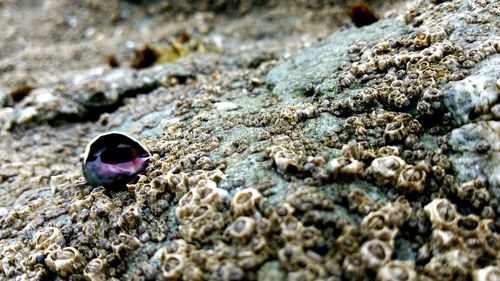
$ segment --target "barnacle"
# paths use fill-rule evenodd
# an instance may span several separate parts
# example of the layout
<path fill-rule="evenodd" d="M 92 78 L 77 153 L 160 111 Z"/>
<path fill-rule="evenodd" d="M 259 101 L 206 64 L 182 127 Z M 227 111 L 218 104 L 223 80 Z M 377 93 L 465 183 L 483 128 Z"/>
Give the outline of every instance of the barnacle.
<path fill-rule="evenodd" d="M 384 146 L 378 149 L 377 154 L 378 157 L 385 156 L 399 156 L 399 154 L 400 152 L 398 147 L 396 146 Z"/>
<path fill-rule="evenodd" d="M 186 218 L 190 216 L 195 207 L 196 202 L 198 199 L 198 194 L 195 194 L 193 190 L 190 190 L 190 191 L 183 195 L 181 199 L 180 199 L 177 207 L 175 211 L 178 218 L 182 219 Z"/>
<path fill-rule="evenodd" d="M 500 270 L 499 266 L 486 266 L 486 267 L 474 270 L 472 275 L 473 279 L 473 281 L 487 281 L 500 280 Z"/>
<path fill-rule="evenodd" d="M 216 237 L 222 236 L 222 233 L 220 232 L 225 226 L 225 215 L 218 211 L 211 205 L 200 205 L 195 209 L 190 217 L 186 219 L 180 227 L 180 233 L 183 238 L 188 242 L 199 241 L 203 242 L 213 239 L 212 235 Z"/>
<path fill-rule="evenodd" d="M 270 150 L 273 155 L 274 162 L 278 170 L 282 173 L 291 172 L 295 172 L 299 171 L 302 167 L 302 163 L 298 155 L 292 151 L 281 147 L 277 146 Z"/>
<path fill-rule="evenodd" d="M 432 27 L 424 30 L 416 36 L 414 40 L 414 44 L 419 47 L 427 47 L 432 44 L 443 39 L 447 36 L 446 32 L 442 26 L 434 26 Z"/>
<path fill-rule="evenodd" d="M 391 143 L 401 141 L 405 138 L 406 138 L 408 132 L 405 125 L 401 122 L 398 121 L 387 124 L 387 125 L 384 132 L 384 139 L 387 143 Z"/>
<path fill-rule="evenodd" d="M 50 245 L 55 244 L 62 246 L 65 244 L 65 240 L 59 228 L 55 227 L 49 227 L 40 230 L 34 235 L 33 239 L 34 249 L 37 250 L 43 250 L 47 249 Z"/>
<path fill-rule="evenodd" d="M 473 265 L 467 254 L 461 250 L 455 249 L 442 254 L 435 255 L 424 267 L 424 272 L 428 274 L 431 277 L 438 280 L 446 280 L 451 278 L 456 279 L 462 279 L 466 277 L 470 267 Z"/>
<path fill-rule="evenodd" d="M 215 274 L 219 280 L 226 281 L 231 281 L 244 280 L 245 275 L 242 269 L 237 265 L 232 262 L 228 261 L 224 261 L 222 262 L 216 266 L 215 270 Z"/>
<path fill-rule="evenodd" d="M 223 202 L 229 198 L 229 195 L 227 191 L 217 187 L 217 185 L 214 181 L 210 180 L 201 180 L 194 191 L 198 195 L 197 198 L 201 204 L 215 204 Z"/>
<path fill-rule="evenodd" d="M 178 239 L 173 241 L 165 248 L 164 249 L 168 252 L 166 253 L 175 254 L 183 254 L 189 251 L 190 251 L 190 246 L 186 241 L 181 239 Z"/>
<path fill-rule="evenodd" d="M 161 277 L 167 280 L 175 280 L 179 279 L 182 275 L 183 270 L 186 265 L 185 256 L 177 254 L 167 254 L 163 256 L 162 255 L 160 260 L 161 268 Z"/>
<path fill-rule="evenodd" d="M 463 251 L 465 250 L 457 249 L 453 249 L 453 250 L 446 252 L 446 254 L 445 255 L 449 266 L 455 271 L 455 275 L 460 276 L 467 276 L 470 268 L 471 268 L 473 264 L 473 260 L 472 260 L 470 255 L 468 255 Z"/>
<path fill-rule="evenodd" d="M 118 220 L 118 226 L 124 230 L 128 231 L 137 227 L 139 223 L 141 216 L 139 207 L 135 205 L 131 205 L 127 207 L 126 207 L 122 213 Z"/>
<path fill-rule="evenodd" d="M 486 188 L 477 180 L 471 180 L 473 181 L 466 182 L 460 185 L 458 189 L 458 197 L 463 200 L 470 202 L 473 207 L 478 208 L 486 205 L 490 200 L 490 194 Z"/>
<path fill-rule="evenodd" d="M 460 216 L 457 212 L 455 206 L 446 199 L 434 199 L 428 204 L 424 207 L 424 211 L 426 212 L 429 217 L 432 224 L 439 228 L 443 227 L 444 228 L 449 228 L 453 226 L 456 222 Z"/>
<path fill-rule="evenodd" d="M 226 230 L 230 237 L 235 238 L 235 239 L 243 242 L 243 244 L 246 240 L 250 239 L 255 229 L 256 223 L 255 219 L 250 217 L 247 217 L 241 216 L 237 218 L 236 219 Z"/>
<path fill-rule="evenodd" d="M 336 245 L 339 250 L 345 253 L 352 254 L 358 251 L 359 247 L 359 240 L 355 232 L 355 228 L 347 227 L 344 231 L 336 240 Z"/>
<path fill-rule="evenodd" d="M 354 188 L 348 195 L 349 206 L 349 210 L 356 210 L 361 214 L 365 215 L 369 213 L 374 207 L 375 204 L 372 198 L 367 195 L 364 191 L 358 188 Z"/>
<path fill-rule="evenodd" d="M 398 178 L 397 185 L 399 187 L 406 192 L 412 193 L 415 192 L 422 192 L 424 188 L 425 184 L 426 176 L 426 171 L 420 166 L 407 165 L 401 172 Z"/>
<path fill-rule="evenodd" d="M 342 268 L 344 276 L 350 280 L 359 280 L 363 277 L 365 276 L 366 268 L 365 262 L 363 260 L 360 253 L 355 253 L 357 254 L 350 255 L 345 258 L 342 265 Z"/>
<path fill-rule="evenodd" d="M 394 90 L 388 95 L 387 99 L 388 103 L 396 107 L 397 108 L 405 108 L 409 106 L 411 102 L 407 96 L 399 90 Z M 394 83 L 393 81 L 392 85 L 394 88 Z"/>
<path fill-rule="evenodd" d="M 298 240 L 299 239 L 299 235 L 302 228 L 302 224 L 297 218 L 293 216 L 289 216 L 284 219 L 280 226 L 281 228 L 281 237 L 286 241 Z"/>
<path fill-rule="evenodd" d="M 488 255 L 495 256 L 500 250 L 500 235 L 497 230 L 498 226 L 496 223 L 489 219 L 481 221 L 481 229 L 479 233 L 477 233 L 482 242 L 483 248 Z"/>
<path fill-rule="evenodd" d="M 243 215 L 248 215 L 254 213 L 258 209 L 260 205 L 262 200 L 262 196 L 260 192 L 254 188 L 247 188 L 242 190 L 235 194 L 231 202 L 231 210 L 234 217 L 237 217 Z"/>
<path fill-rule="evenodd" d="M 352 158 L 344 157 L 339 157 L 341 158 L 336 158 L 331 161 L 330 164 L 330 168 L 332 173 L 334 177 L 341 175 L 349 177 L 353 177 L 358 175 L 362 173 L 363 169 L 363 163 L 359 161 Z"/>
<path fill-rule="evenodd" d="M 103 281 L 107 280 L 106 275 L 106 270 L 107 272 L 109 266 L 108 265 L 106 260 L 101 258 L 97 258 L 92 260 L 85 266 L 84 271 L 84 276 L 88 279 L 92 281 Z"/>
<path fill-rule="evenodd" d="M 376 280 L 379 281 L 393 281 L 391 280 L 400 281 L 417 281 L 417 274 L 415 270 L 415 266 L 412 262 L 395 260 L 389 262 L 383 266 L 378 270 Z"/>
<path fill-rule="evenodd" d="M 457 243 L 457 238 L 458 238 L 454 231 L 450 230 L 436 229 L 434 229 L 432 233 L 433 242 L 433 246 L 436 248 L 443 250 L 449 249 Z"/>
<path fill-rule="evenodd" d="M 392 254 L 392 249 L 390 245 L 386 242 L 376 239 L 367 241 L 361 245 L 360 252 L 363 260 L 366 264 L 367 267 L 373 269 L 377 269 L 385 264 L 389 261 Z"/>
<path fill-rule="evenodd" d="M 113 252 L 118 259 L 122 259 L 132 251 L 138 248 L 141 244 L 139 240 L 135 237 L 125 233 L 120 233 L 117 238 L 116 240 L 111 243 L 111 247 L 113 250 Z"/>
<path fill-rule="evenodd" d="M 463 237 L 476 236 L 480 230 L 481 228 L 481 223 L 480 218 L 475 215 L 471 214 L 469 215 L 460 217 L 456 222 L 457 230 L 458 228 L 458 233 Z"/>
<path fill-rule="evenodd" d="M 246 250 L 242 251 L 239 251 L 237 255 L 237 259 L 238 259 L 237 265 L 243 269 L 244 270 L 249 270 L 254 269 L 263 263 L 267 257 L 267 255 L 261 253 L 257 253 L 252 250 Z"/>
<path fill-rule="evenodd" d="M 306 268 L 313 265 L 315 261 L 311 257 L 307 255 L 302 246 L 300 242 L 295 241 L 284 244 L 286 245 L 278 251 L 278 255 L 280 262 L 284 265 L 295 269 L 299 269 Z"/>
<path fill-rule="evenodd" d="M 113 203 L 108 196 L 105 195 L 101 192 L 95 194 L 93 203 L 90 209 L 90 214 L 91 218 L 93 218 L 104 217 L 108 215 L 114 207 Z"/>
<path fill-rule="evenodd" d="M 370 233 L 376 238 L 391 243 L 397 234 L 399 229 L 392 227 L 390 220 L 390 214 L 381 212 L 379 211 L 375 211 L 370 213 L 364 217 L 361 224 L 361 228 Z"/>
<path fill-rule="evenodd" d="M 300 229 L 299 238 L 302 241 L 305 248 L 312 248 L 316 245 L 323 243 L 324 243 L 322 235 L 320 230 L 312 226 L 307 226 Z"/>
<path fill-rule="evenodd" d="M 182 196 L 175 211 L 178 218 L 181 219 L 185 219 L 189 217 L 194 211 L 198 206 L 212 206 L 209 208 L 216 207 L 225 202 L 229 199 L 229 193 L 225 190 L 218 188 L 216 182 L 209 179 L 203 179 L 198 182 L 196 187 L 190 190 Z"/>
<path fill-rule="evenodd" d="M 394 183 L 398 180 L 399 175 L 404 168 L 406 164 L 404 160 L 397 156 L 391 156 L 384 156 L 373 160 L 368 170 L 374 177 L 379 184 Z"/>
<path fill-rule="evenodd" d="M 432 88 L 428 88 L 423 92 L 422 99 L 423 100 L 429 102 L 433 102 L 438 100 L 444 96 L 444 95 L 443 91 L 438 89 Z"/>
<path fill-rule="evenodd" d="M 68 247 L 56 250 L 49 253 L 45 259 L 45 263 L 50 270 L 57 273 L 63 277 L 67 277 L 73 274 L 82 270 L 84 266 L 84 259 L 80 252 L 76 249 L 72 247 Z"/>

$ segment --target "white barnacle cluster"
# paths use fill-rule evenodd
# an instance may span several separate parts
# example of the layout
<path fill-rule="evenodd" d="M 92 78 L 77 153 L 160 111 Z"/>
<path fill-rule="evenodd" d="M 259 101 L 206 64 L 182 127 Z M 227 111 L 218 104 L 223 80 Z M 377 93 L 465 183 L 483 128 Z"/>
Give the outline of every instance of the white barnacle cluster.
<path fill-rule="evenodd" d="M 468 276 L 471 265 L 476 264 L 478 260 L 484 257 L 494 257 L 498 255 L 497 251 L 500 240 L 500 235 L 496 230 L 496 224 L 490 219 L 481 218 L 473 214 L 463 215 L 458 212 L 456 206 L 447 199 L 435 199 L 425 206 L 424 210 L 433 226 L 431 248 L 435 254 L 423 270 L 431 277 L 437 278 L 444 269 L 451 276 Z M 490 266 L 483 269 L 474 270 L 475 280 L 489 280 L 484 278 L 488 275 L 495 276 L 495 267 Z M 479 274 L 485 271 L 485 275 Z"/>
<path fill-rule="evenodd" d="M 176 215 L 181 222 L 180 231 L 186 239 L 190 242 L 198 240 L 203 241 L 210 238 L 209 234 L 217 230 L 225 227 L 225 216 L 220 209 L 223 205 L 228 203 L 229 195 L 227 191 L 217 187 L 216 183 L 210 180 L 201 180 L 197 185 L 188 192 L 179 200 L 179 204 L 176 210 Z"/>
<path fill-rule="evenodd" d="M 281 136 L 273 139 L 273 144 L 268 150 L 270 157 L 272 157 L 278 171 L 279 172 L 284 174 L 288 172 L 297 172 L 301 170 L 304 163 L 305 153 L 303 146 L 300 142 L 296 141 L 292 141 L 288 136 Z"/>

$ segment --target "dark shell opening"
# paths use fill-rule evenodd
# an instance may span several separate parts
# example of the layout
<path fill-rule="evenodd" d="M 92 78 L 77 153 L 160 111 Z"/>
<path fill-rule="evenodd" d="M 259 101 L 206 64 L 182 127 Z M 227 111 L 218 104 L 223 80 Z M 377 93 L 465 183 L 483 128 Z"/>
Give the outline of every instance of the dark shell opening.
<path fill-rule="evenodd" d="M 149 152 L 144 149 L 140 144 L 125 135 L 117 133 L 111 133 L 113 134 L 103 135 L 97 138 L 94 142 L 90 144 L 90 149 L 87 156 L 86 162 L 95 161 L 99 157 L 104 163 L 121 163 L 130 161 L 137 157 L 145 158 L 150 156 Z"/>
<path fill-rule="evenodd" d="M 151 154 L 142 145 L 132 138 L 120 133 L 110 133 L 96 137 L 89 145 L 86 152 L 86 157 L 83 164 L 83 172 L 86 179 L 89 184 L 96 185 L 111 186 L 124 184 L 131 181 L 135 176 L 146 168 Z"/>

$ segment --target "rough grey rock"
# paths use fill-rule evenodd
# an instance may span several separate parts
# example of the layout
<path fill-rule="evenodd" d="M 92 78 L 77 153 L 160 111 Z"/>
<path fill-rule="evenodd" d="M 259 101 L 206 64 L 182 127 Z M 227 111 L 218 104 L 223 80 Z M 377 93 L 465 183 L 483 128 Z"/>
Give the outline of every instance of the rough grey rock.
<path fill-rule="evenodd" d="M 326 103 L 343 99 L 366 86 L 366 82 L 355 81 L 353 85 L 339 94 L 339 74 L 349 66 L 349 47 L 357 42 L 366 41 L 367 48 L 388 37 L 411 38 L 416 34 L 406 33 L 411 26 L 390 18 L 368 27 L 337 32 L 324 42 L 304 50 L 270 71 L 267 76 L 268 85 L 262 81 L 268 69 L 265 64 L 251 69 L 217 69 L 212 77 L 202 77 L 208 71 L 187 69 L 181 77 L 187 77 L 192 73 L 198 78 L 180 88 L 155 86 L 172 73 L 168 66 L 139 71 L 122 69 L 94 75 L 90 71 L 72 81 L 66 93 L 76 93 L 75 98 L 60 95 L 76 107 L 67 111 L 87 113 L 88 108 L 102 109 L 119 103 L 131 94 L 147 90 L 148 95 L 140 95 L 96 124 L 106 123 L 102 129 L 119 129 L 141 135 L 154 150 L 155 158 L 142 178 L 130 185 L 125 192 L 110 193 L 83 185 L 70 184 L 64 188 L 45 189 L 38 200 L 32 200 L 32 192 L 27 191 L 18 198 L 19 207 L 7 211 L 0 209 L 0 213 L 16 232 L 0 243 L 1 249 L 26 249 L 22 256 L 7 252 L 5 264 L 25 270 L 26 266 L 39 270 L 44 268 L 27 263 L 35 252 L 31 244 L 33 233 L 53 225 L 64 231 L 70 245 L 85 253 L 101 248 L 103 242 L 117 245 L 121 237 L 137 236 L 144 244 L 138 249 L 133 249 L 118 266 L 120 271 L 116 276 L 125 280 L 162 278 L 160 270 L 164 270 L 152 253 L 171 244 L 173 239 L 181 238 L 190 243 L 190 252 L 217 259 L 204 268 L 204 278 L 210 280 L 227 267 L 217 265 L 233 265 L 248 248 L 224 233 L 235 220 L 226 201 L 211 206 L 221 212 L 221 223 L 203 220 L 200 225 L 176 215 L 180 200 L 191 190 L 195 190 L 202 179 L 214 179 L 219 187 L 232 196 L 245 188 L 257 188 L 265 199 L 261 206 L 257 206 L 255 217 L 269 217 L 278 229 L 269 236 L 270 255 L 254 268 L 244 270 L 256 280 L 281 280 L 299 278 L 301 269 L 312 269 L 317 265 L 329 271 L 328 278 L 346 278 L 337 259 L 352 252 L 340 249 L 337 239 L 342 226 L 357 228 L 368 211 L 355 206 L 349 196 L 351 190 L 360 189 L 367 195 L 360 204 L 370 208 L 370 199 L 386 207 L 405 190 L 393 183 L 385 185 L 377 184 L 367 170 L 358 176 L 331 177 L 329 161 L 342 155 L 356 154 L 356 147 L 345 149 L 327 142 L 343 145 L 357 137 L 351 134 L 333 142 L 330 134 L 344 128 L 348 116 L 337 116 L 328 111 Z M 450 133 L 451 159 L 459 181 L 463 182 L 487 174 L 490 178 L 490 186 L 498 185 L 499 123 L 491 120 L 464 125 Z M 413 263 L 424 242 L 435 257 L 447 257 L 430 236 L 429 220 L 418 205 L 434 196 L 426 193 L 407 197 L 410 202 L 413 196 L 430 196 L 409 207 L 417 218 L 416 225 L 404 224 L 396 238 L 392 256 Z M 317 230 L 329 243 L 309 245 L 300 256 L 312 262 L 306 266 L 288 264 L 284 244 L 300 244 L 304 237 L 284 238 L 287 226 L 272 214 L 281 216 L 275 207 L 283 203 L 293 205 L 299 222 L 308 228 Z M 40 89 L 15 109 L 22 109 L 28 123 L 62 117 L 49 115 L 63 111 L 55 106 L 49 111 L 40 111 L 40 101 L 52 101 L 53 91 L 46 94 Z M 425 131 L 419 136 L 424 147 L 410 150 L 448 157 L 448 150 L 438 150 L 437 137 L 449 133 L 449 126 L 441 130 Z M 287 152 L 281 159 L 290 162 L 308 162 L 310 169 L 282 169 L 273 154 L 274 145 Z M 347 240 L 347 246 L 365 242 L 372 237 L 360 229 L 352 232 L 360 239 Z M 370 143 L 370 139 L 359 139 L 376 150 L 385 144 L 381 136 L 385 128 L 380 124 L 379 141 Z M 134 226 L 120 225 L 120 221 L 130 215 L 141 222 Z M 308 84 L 317 88 L 321 95 L 307 96 L 302 94 Z M 471 109 L 490 105 L 479 98 L 467 105 Z M 450 104 L 460 102 L 467 94 L 450 94 Z M 493 258 L 479 259 L 479 266 L 496 265 Z M 114 249 L 102 255 L 121 256 L 121 246 L 118 251 Z M 418 266 L 418 274 L 426 275 L 425 269 L 435 264 Z M 366 169 L 373 157 L 369 152 L 363 160 Z M 457 106 L 457 116 L 470 115 Z M 18 166 L 10 164 L 12 174 L 18 173 Z M 137 214 L 124 211 L 129 207 L 137 208 Z M 398 149 L 410 151 L 400 140 Z M 198 233 L 207 235 L 207 240 L 196 237 Z M 253 81 L 258 81 L 258 88 L 249 87 Z M 7 266 L 5 276 L 14 276 Z M 36 97 L 38 101 L 31 104 L 26 101 Z M 318 254 L 325 251 L 325 263 Z M 308 214 L 313 214 L 312 221 L 305 220 Z M 101 81 L 97 88 L 93 84 L 95 80 Z M 474 251 L 466 248 L 464 256 Z M 483 81 L 482 71 L 476 79 Z M 397 204 L 405 205 L 405 200 L 398 200 Z M 465 278 L 473 274 L 469 268 Z M 44 209 L 54 210 L 48 215 Z M 238 267 L 234 272 L 244 272 Z M 485 111 L 481 118 L 488 118 Z M 91 229 L 94 224 L 101 228 Z M 303 231 L 292 231 L 294 235 Z M 434 177 L 429 171 L 427 177 Z"/>
<path fill-rule="evenodd" d="M 460 124 L 466 124 L 483 115 L 487 119 L 492 118 L 484 115 L 490 114 L 491 109 L 500 99 L 500 89 L 498 88 L 497 81 L 500 76 L 500 55 L 496 54 L 482 61 L 472 70 L 471 75 L 463 80 L 450 82 L 443 86 L 445 93 L 445 97 L 444 102 L 447 108 L 455 120 Z"/>
<path fill-rule="evenodd" d="M 479 176 L 487 176 L 490 187 L 500 187 L 500 122 L 496 121 L 480 121 L 482 122 L 473 123 L 465 125 L 452 131 L 449 142 L 454 152 L 450 157 L 454 169 L 458 180 L 464 182 L 477 178 Z"/>
<path fill-rule="evenodd" d="M 407 27 L 401 21 L 389 18 L 371 25 L 360 29 L 356 28 L 352 28 L 342 31 L 334 33 L 330 38 L 319 44 L 302 51 L 286 62 L 279 65 L 268 73 L 267 77 L 267 81 L 275 86 L 273 92 L 286 96 L 288 104 L 292 102 L 300 96 L 296 95 L 304 92 L 306 85 L 310 83 L 319 88 L 322 93 L 329 93 L 334 94 L 338 92 L 339 84 L 339 77 L 332 76 L 333 72 L 344 64 L 348 63 L 348 48 L 357 42 L 369 42 L 374 40 L 379 41 L 398 36 L 404 33 Z"/>
<path fill-rule="evenodd" d="M 33 91 L 24 99 L 13 107 L 13 112 L 8 117 L 0 118 L 4 128 L 10 128 L 10 125 L 21 124 L 34 124 L 42 122 L 55 122 L 62 120 L 68 122 L 86 120 L 95 120 L 102 113 L 114 110 L 120 106 L 124 98 L 135 96 L 139 94 L 148 93 L 161 86 L 169 83 L 173 77 L 178 81 L 184 81 L 193 75 L 193 70 L 178 63 L 159 65 L 143 70 L 136 70 L 127 68 L 109 69 L 101 67 L 88 70 L 68 78 L 64 78 L 54 84 L 43 85 Z M 10 118 L 14 120 L 13 124 L 8 125 Z"/>

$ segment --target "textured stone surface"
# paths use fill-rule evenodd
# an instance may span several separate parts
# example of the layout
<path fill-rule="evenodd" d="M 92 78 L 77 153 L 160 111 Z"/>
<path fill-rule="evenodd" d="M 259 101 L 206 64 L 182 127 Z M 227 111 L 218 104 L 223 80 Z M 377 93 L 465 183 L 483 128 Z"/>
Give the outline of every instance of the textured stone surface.
<path fill-rule="evenodd" d="M 362 28 L 351 27 L 342 4 L 327 1 L 321 5 L 270 4 L 266 9 L 238 6 L 244 15 L 213 13 L 180 14 L 160 1 L 144 1 L 145 7 L 123 1 L 85 1 L 77 8 L 62 0 L 41 5 L 52 15 L 62 15 L 56 22 L 46 19 L 39 32 L 47 35 L 47 26 L 65 26 L 52 36 L 66 40 L 70 47 L 52 42 L 51 52 L 32 49 L 0 61 L 0 77 L 10 91 L 21 85 L 35 85 L 34 89 L 17 102 L 8 101 L 0 110 L 0 279 L 140 280 L 365 280 L 396 280 L 395 273 L 432 281 L 448 275 L 450 280 L 470 279 L 476 274 L 498 270 L 499 252 L 499 123 L 492 109 L 498 105 L 498 76 L 498 38 L 491 33 L 498 24 L 498 4 L 492 1 L 437 1 L 387 2 L 377 12 L 383 16 L 379 22 Z M 81 178 L 80 159 L 87 142 L 97 134 L 112 130 L 124 131 L 142 140 L 153 155 L 145 172 L 127 186 L 109 189 L 91 187 Z M 217 52 L 198 51 L 179 56 L 177 61 L 133 71 L 126 63 L 148 38 L 160 49 L 177 43 L 180 51 L 211 39 Z M 105 47 L 114 46 L 121 65 L 117 68 L 103 65 Z M 8 14 L 30 11 L 23 5 L 9 1 L 6 18 L 20 23 Z M 17 48 L 24 42 L 12 37 L 0 54 Z M 67 33 L 65 23 L 74 28 L 82 38 Z M 56 76 L 41 71 L 50 65 Z M 35 42 L 49 43 L 27 32 Z M 84 57 L 81 62 L 73 58 L 77 53 Z"/>
<path fill-rule="evenodd" d="M 278 94 L 283 95 L 286 99 L 286 103 L 292 103 L 296 98 L 300 98 L 305 91 L 306 86 L 309 84 L 319 88 L 320 92 L 334 96 L 339 92 L 339 79 L 331 73 L 339 68 L 344 64 L 348 64 L 348 49 L 355 43 L 361 42 L 380 41 L 403 34 L 407 28 L 401 21 L 393 19 L 386 19 L 361 29 L 353 28 L 334 33 L 327 39 L 320 43 L 299 53 L 269 72 L 267 76 L 267 81 L 275 86 L 273 91 Z"/>
<path fill-rule="evenodd" d="M 500 74 L 500 70 L 498 66 L 500 63 L 500 55 L 496 54 L 481 62 L 473 69 L 468 77 L 463 80 L 450 82 L 443 87 L 446 93 L 445 100 L 445 104 L 456 121 L 460 124 L 466 124 L 477 119 L 488 119 L 495 118 L 491 112 L 491 108 L 495 105 L 499 103 L 500 97 L 500 89 L 497 84 Z"/>
<path fill-rule="evenodd" d="M 454 152 L 450 158 L 458 179 L 463 182 L 471 180 L 480 176 L 487 178 L 492 188 L 500 188 L 500 121 L 480 121 L 474 123 L 465 125 L 452 131 L 449 142 Z"/>

